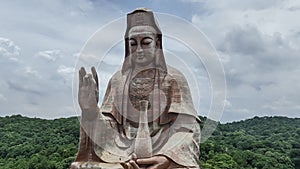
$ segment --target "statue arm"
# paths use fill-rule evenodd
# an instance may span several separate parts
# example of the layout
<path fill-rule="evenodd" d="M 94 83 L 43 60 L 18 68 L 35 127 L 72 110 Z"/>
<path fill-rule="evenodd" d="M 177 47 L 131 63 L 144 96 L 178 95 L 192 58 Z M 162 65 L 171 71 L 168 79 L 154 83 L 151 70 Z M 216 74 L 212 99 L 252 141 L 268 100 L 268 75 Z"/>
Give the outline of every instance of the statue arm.
<path fill-rule="evenodd" d="M 92 138 L 95 130 L 96 118 L 99 114 L 98 99 L 99 101 L 98 94 L 98 80 L 97 73 L 94 67 L 91 68 L 92 73 L 86 73 L 85 68 L 82 67 L 79 71 L 79 85 L 78 100 L 82 113 L 80 123 L 80 142 L 77 156 L 75 161 L 100 161 L 93 151 L 93 143 Z"/>

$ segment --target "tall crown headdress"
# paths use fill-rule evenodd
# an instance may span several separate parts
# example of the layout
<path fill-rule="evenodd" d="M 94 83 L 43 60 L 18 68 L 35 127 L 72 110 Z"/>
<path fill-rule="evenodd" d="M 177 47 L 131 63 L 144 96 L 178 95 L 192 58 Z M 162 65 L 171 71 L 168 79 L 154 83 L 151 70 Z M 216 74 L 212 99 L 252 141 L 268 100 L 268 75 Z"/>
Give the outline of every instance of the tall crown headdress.
<path fill-rule="evenodd" d="M 125 38 L 128 38 L 128 34 L 130 29 L 135 26 L 143 26 L 141 25 L 149 26 L 153 27 L 156 31 L 156 33 L 160 35 L 162 34 L 158 24 L 155 19 L 154 16 L 153 12 L 149 9 L 145 8 L 138 8 L 132 12 L 128 14 L 127 15 L 127 27 L 125 35 Z"/>

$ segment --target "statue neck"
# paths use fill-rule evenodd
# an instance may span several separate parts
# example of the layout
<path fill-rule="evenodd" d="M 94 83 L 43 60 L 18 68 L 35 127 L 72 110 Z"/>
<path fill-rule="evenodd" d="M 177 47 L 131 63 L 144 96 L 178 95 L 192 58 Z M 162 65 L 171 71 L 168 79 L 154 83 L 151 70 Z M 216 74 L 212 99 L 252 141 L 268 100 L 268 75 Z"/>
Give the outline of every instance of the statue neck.
<path fill-rule="evenodd" d="M 150 70 L 154 68 L 155 68 L 155 64 L 153 63 L 150 64 L 145 66 L 141 66 L 135 65 L 135 67 L 133 69 L 133 74 L 137 74 L 141 72 L 146 70 Z"/>

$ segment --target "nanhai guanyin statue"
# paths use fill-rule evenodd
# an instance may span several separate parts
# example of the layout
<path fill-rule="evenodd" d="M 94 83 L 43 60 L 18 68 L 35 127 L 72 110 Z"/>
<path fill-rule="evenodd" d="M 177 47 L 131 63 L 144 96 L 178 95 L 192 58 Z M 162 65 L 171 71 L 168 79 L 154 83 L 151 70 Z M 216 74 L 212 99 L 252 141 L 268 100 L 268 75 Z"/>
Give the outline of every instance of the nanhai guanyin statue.
<path fill-rule="evenodd" d="M 83 67 L 79 71 L 79 104 L 82 110 L 80 134 L 80 143 L 78 153 L 74 163 L 72 163 L 71 169 L 96 168 L 114 168 L 137 169 L 141 168 L 154 169 L 185 168 L 199 168 L 200 120 L 198 117 L 192 101 L 190 90 L 187 82 L 183 74 L 174 68 L 167 66 L 164 57 L 162 46 L 162 34 L 151 10 L 140 8 L 127 15 L 127 27 L 125 35 L 125 56 L 122 69 L 114 74 L 111 78 L 107 87 L 106 93 L 100 108 L 98 106 L 98 79 L 96 69 L 92 68 L 92 73 L 87 73 Z"/>

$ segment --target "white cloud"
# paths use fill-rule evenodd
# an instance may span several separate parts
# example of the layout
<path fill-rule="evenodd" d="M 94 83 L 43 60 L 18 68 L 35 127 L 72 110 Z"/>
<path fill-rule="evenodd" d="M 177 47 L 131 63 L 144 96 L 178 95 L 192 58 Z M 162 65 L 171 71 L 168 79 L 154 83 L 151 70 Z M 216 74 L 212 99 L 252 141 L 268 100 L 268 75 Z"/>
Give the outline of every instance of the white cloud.
<path fill-rule="evenodd" d="M 68 83 L 71 83 L 71 81 L 73 78 L 74 73 L 75 71 L 74 67 L 68 67 L 64 65 L 60 65 L 57 70 L 57 73 L 61 75 L 64 79 L 68 81 Z"/>
<path fill-rule="evenodd" d="M 20 47 L 14 44 L 14 42 L 9 39 L 1 37 L 0 38 L 0 57 L 8 58 L 9 59 L 14 61 L 18 61 L 18 57 L 20 53 Z"/>
<path fill-rule="evenodd" d="M 41 51 L 36 54 L 37 57 L 41 57 L 49 61 L 56 61 L 58 59 L 62 57 L 61 51 L 59 50 L 47 50 L 45 51 Z"/>
<path fill-rule="evenodd" d="M 99 56 L 92 54 L 81 54 L 80 53 L 78 62 L 84 65 L 84 64 L 88 64 L 89 65 L 91 63 L 97 63 L 99 60 Z"/>
<path fill-rule="evenodd" d="M 224 103 L 225 107 L 228 108 L 232 107 L 232 105 L 230 101 L 229 100 L 225 100 Z"/>
<path fill-rule="evenodd" d="M 209 37 L 219 52 L 222 61 L 224 65 L 228 88 L 228 98 L 232 106 L 225 110 L 227 116 L 223 116 L 223 120 L 251 118 L 254 114 L 259 116 L 264 115 L 285 115 L 295 117 L 298 111 L 297 106 L 299 102 L 300 95 L 293 92 L 300 88 L 300 83 L 295 83 L 295 77 L 297 74 L 300 61 L 299 55 L 300 49 L 300 40 L 299 36 L 300 22 L 295 22 L 300 14 L 300 10 L 296 10 L 300 5 L 300 1 L 286 0 L 288 1 L 268 0 L 263 2 L 254 0 L 239 1 L 235 0 L 223 1 L 209 0 L 189 1 L 202 7 L 201 12 L 193 14 L 192 22 L 201 28 L 204 33 Z M 283 96 L 288 98 L 288 106 L 276 103 L 276 101 Z"/>
<path fill-rule="evenodd" d="M 26 76 L 35 77 L 40 79 L 41 77 L 41 75 L 35 70 L 33 70 L 33 68 L 29 66 L 27 67 L 25 67 L 25 74 Z"/>
<path fill-rule="evenodd" d="M 260 32 L 264 34 L 272 35 L 279 32 L 285 37 L 291 38 L 296 35 L 300 27 L 300 23 L 295 21 L 300 14 L 300 10 L 291 12 L 289 9 L 293 6 L 300 5 L 300 2 L 292 1 L 286 1 L 270 0 L 262 2 L 259 2 L 251 0 L 242 1 L 232 0 L 232 3 L 225 1 L 217 1 L 214 0 L 210 1 L 204 1 L 204 10 L 207 12 L 203 14 L 194 14 L 192 21 L 201 28 L 208 34 L 210 38 L 214 38 L 216 35 L 220 38 L 233 28 L 237 26 L 247 27 L 248 26 L 256 28 Z M 292 4 L 297 3 L 299 4 Z"/>

